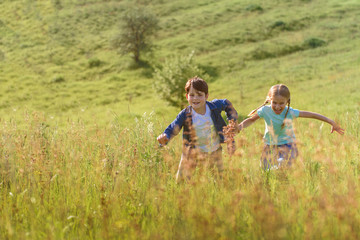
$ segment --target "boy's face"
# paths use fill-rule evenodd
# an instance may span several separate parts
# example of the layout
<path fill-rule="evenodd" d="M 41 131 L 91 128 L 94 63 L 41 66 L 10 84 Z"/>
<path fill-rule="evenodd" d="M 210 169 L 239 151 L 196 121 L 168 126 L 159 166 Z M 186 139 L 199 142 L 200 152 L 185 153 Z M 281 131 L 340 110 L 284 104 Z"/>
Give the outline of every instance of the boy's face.
<path fill-rule="evenodd" d="M 271 107 L 273 111 L 277 114 L 281 114 L 285 108 L 287 103 L 288 103 L 288 99 L 282 96 L 278 95 L 274 95 L 271 100 Z"/>
<path fill-rule="evenodd" d="M 190 106 L 198 113 L 203 114 L 206 112 L 206 101 L 208 98 L 208 94 L 206 94 L 203 92 L 199 91 L 195 89 L 191 86 L 190 90 L 189 91 L 186 95 L 186 97 Z"/>

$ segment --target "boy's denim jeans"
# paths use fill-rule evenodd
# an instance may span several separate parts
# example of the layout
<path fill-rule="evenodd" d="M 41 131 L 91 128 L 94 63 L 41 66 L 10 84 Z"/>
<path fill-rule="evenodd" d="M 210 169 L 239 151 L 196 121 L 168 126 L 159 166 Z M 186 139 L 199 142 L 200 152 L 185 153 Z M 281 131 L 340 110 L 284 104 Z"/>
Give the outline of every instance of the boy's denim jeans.
<path fill-rule="evenodd" d="M 189 180 L 195 171 L 198 166 L 205 169 L 208 168 L 212 169 L 217 168 L 219 174 L 220 176 L 223 170 L 222 149 L 221 145 L 216 151 L 209 153 L 199 151 L 201 150 L 188 148 L 184 151 L 183 151 L 176 176 L 176 181 L 178 182 L 185 179 Z"/>

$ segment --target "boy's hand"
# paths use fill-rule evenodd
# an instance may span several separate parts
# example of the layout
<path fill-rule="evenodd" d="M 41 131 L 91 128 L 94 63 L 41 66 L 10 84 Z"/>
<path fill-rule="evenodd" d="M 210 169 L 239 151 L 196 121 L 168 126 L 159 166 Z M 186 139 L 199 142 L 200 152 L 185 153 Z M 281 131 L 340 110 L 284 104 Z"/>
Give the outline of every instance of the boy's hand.
<path fill-rule="evenodd" d="M 163 145 L 167 145 L 166 144 L 169 140 L 166 135 L 167 134 L 163 133 L 157 137 L 157 142 L 158 140 L 159 144 L 163 146 Z"/>
<path fill-rule="evenodd" d="M 340 126 L 335 123 L 333 124 L 332 125 L 331 133 L 333 133 L 335 131 L 339 133 L 341 135 L 343 135 L 345 130 L 340 127 Z"/>

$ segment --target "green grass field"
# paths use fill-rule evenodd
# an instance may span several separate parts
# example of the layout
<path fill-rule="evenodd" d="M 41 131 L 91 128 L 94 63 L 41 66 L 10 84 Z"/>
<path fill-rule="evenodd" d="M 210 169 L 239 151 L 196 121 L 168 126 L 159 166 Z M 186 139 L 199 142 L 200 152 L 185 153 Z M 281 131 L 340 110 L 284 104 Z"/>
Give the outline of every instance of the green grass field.
<path fill-rule="evenodd" d="M 1 0 L 0 6 L 0 239 L 360 239 L 359 137 L 360 127 L 360 67 L 359 28 L 360 2 L 356 0 L 279 0 L 275 1 L 213 0 L 150 1 L 72 0 Z M 284 83 L 290 87 L 292 107 L 320 113 L 336 120 L 346 131 L 345 135 L 330 134 L 330 126 L 315 120 L 299 119 L 295 123 L 300 155 L 294 167 L 285 171 L 264 172 L 259 168 L 264 123 L 257 123 L 236 136 L 237 151 L 231 158 L 224 149 L 225 172 L 221 180 L 207 169 L 199 170 L 189 183 L 176 184 L 175 177 L 181 153 L 181 135 L 177 137 L 164 148 L 157 147 L 156 138 L 175 117 L 179 110 L 162 101 L 153 89 L 153 67 L 161 65 L 165 59 L 175 54 L 186 55 L 195 50 L 195 61 L 209 76 L 210 98 L 228 98 L 234 105 L 242 119 L 264 101 L 269 88 L 276 83 Z M 141 55 L 146 66 L 135 67 L 130 55 L 122 56 L 111 45 L 112 39 L 119 33 L 120 19 L 128 7 L 134 3 L 144 6 L 159 18 L 160 28 L 153 41 L 156 46 L 152 54 Z M 321 41 L 324 45 L 313 47 L 314 39 Z"/>

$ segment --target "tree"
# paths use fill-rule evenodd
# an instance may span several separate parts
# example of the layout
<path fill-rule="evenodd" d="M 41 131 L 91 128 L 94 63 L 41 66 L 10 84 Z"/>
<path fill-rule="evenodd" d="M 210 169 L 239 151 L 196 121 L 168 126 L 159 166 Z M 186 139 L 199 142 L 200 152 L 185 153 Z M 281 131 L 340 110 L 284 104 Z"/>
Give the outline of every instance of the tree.
<path fill-rule="evenodd" d="M 209 76 L 201 69 L 195 64 L 193 62 L 194 51 L 187 56 L 173 56 L 169 58 L 165 59 L 164 64 L 159 68 L 155 68 L 154 79 L 155 77 L 154 86 L 155 89 L 162 99 L 168 102 L 171 106 L 178 107 L 182 110 L 187 104 L 185 96 L 185 90 L 184 88 L 187 80 L 195 76 L 198 76 L 209 80 Z"/>
<path fill-rule="evenodd" d="M 151 50 L 152 46 L 150 38 L 155 32 L 158 28 L 158 18 L 149 11 L 143 7 L 138 7 L 136 8 L 132 8 L 123 16 L 122 21 L 122 32 L 118 35 L 114 41 L 114 47 L 119 48 L 122 54 L 126 54 L 131 53 L 135 62 L 138 63 L 140 62 L 140 52 L 145 51 Z"/>

